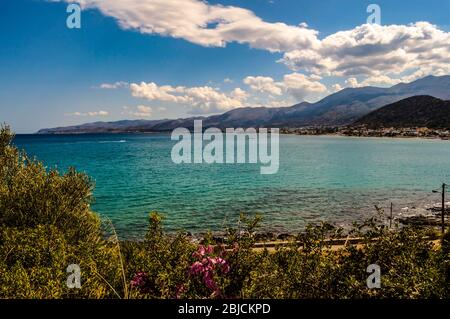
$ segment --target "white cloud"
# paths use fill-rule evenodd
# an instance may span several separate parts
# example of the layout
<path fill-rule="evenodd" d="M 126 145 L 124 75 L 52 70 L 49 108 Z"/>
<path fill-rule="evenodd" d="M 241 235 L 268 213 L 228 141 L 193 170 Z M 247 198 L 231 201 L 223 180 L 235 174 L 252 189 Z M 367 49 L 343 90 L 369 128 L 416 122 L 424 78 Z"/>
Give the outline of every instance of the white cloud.
<path fill-rule="evenodd" d="M 307 76 L 303 74 L 297 73 L 292 73 L 284 76 L 283 81 L 284 86 L 288 92 L 293 96 L 299 101 L 301 101 L 312 95 L 318 96 L 316 95 L 327 91 L 327 87 L 318 81 L 321 77 L 313 76 Z"/>
<path fill-rule="evenodd" d="M 152 107 L 143 105 L 139 105 L 135 107 L 124 106 L 122 114 L 129 115 L 136 117 L 143 118 L 151 117 L 153 111 Z"/>
<path fill-rule="evenodd" d="M 283 89 L 282 91 L 283 84 L 275 81 L 274 79 L 270 77 L 258 76 L 248 76 L 242 81 L 247 85 L 253 90 L 262 93 L 267 93 L 273 95 L 278 95 L 278 96 L 283 94 Z"/>
<path fill-rule="evenodd" d="M 238 100 L 242 101 L 246 100 L 249 96 L 249 94 L 245 91 L 242 89 L 238 87 L 239 88 L 236 88 L 230 92 L 230 96 L 236 98 Z"/>
<path fill-rule="evenodd" d="M 248 76 L 242 81 L 254 91 L 261 93 L 265 93 L 271 96 L 280 96 L 288 94 L 294 97 L 297 102 L 309 97 L 314 99 L 319 94 L 327 91 L 326 87 L 318 81 L 322 78 L 321 77 L 314 75 L 309 76 L 298 73 L 285 74 L 282 81 L 275 81 L 273 78 L 264 76 Z"/>
<path fill-rule="evenodd" d="M 293 100 L 288 98 L 288 99 L 275 100 L 271 100 L 267 101 L 264 103 L 261 104 L 264 105 L 268 107 L 288 107 L 293 105 L 297 103 L 298 101 Z"/>
<path fill-rule="evenodd" d="M 370 86 L 385 87 L 389 87 L 399 83 L 403 81 L 400 79 L 392 78 L 386 75 L 376 75 L 367 78 L 362 82 L 361 82 L 360 86 Z"/>
<path fill-rule="evenodd" d="M 182 93 L 187 89 L 184 87 L 174 87 L 169 85 L 159 86 L 153 82 L 148 83 L 144 82 L 139 83 L 141 84 L 131 83 L 130 88 L 131 92 L 134 97 L 144 98 L 148 100 L 155 101 L 169 102 L 178 103 L 187 103 L 189 99 L 185 96 L 176 94 Z"/>
<path fill-rule="evenodd" d="M 128 87 L 129 83 L 127 82 L 121 81 L 117 81 L 119 82 L 111 83 L 104 83 L 100 84 L 99 88 L 104 89 L 116 89 L 126 87 Z"/>
<path fill-rule="evenodd" d="M 275 23 L 265 22 L 251 11 L 246 9 L 234 6 L 212 5 L 200 0 L 119 0 L 77 0 L 83 9 L 98 9 L 105 15 L 115 18 L 122 29 L 131 29 L 147 34 L 156 34 L 184 39 L 193 43 L 205 46 L 222 47 L 231 42 L 244 43 L 256 48 L 277 52 L 285 51 L 296 48 L 313 46 L 317 44 L 317 31 L 309 29 L 304 25 L 294 26 L 279 22 Z M 67 2 L 72 2 L 72 0 L 63 0 Z"/>
<path fill-rule="evenodd" d="M 357 79 L 353 77 L 352 77 L 345 80 L 345 84 L 350 87 L 355 88 L 359 86 L 359 84 Z"/>
<path fill-rule="evenodd" d="M 164 85 L 160 86 L 153 82 L 148 83 L 142 82 L 139 84 L 134 83 L 130 84 L 130 88 L 132 96 L 145 99 L 152 101 L 169 102 L 183 105 L 191 107 L 191 112 L 196 113 L 209 113 L 225 111 L 242 106 L 247 97 L 246 92 L 239 87 L 228 93 L 221 92 L 218 88 L 213 88 L 209 86 L 195 87 L 174 86 Z"/>
<path fill-rule="evenodd" d="M 330 93 L 334 93 L 339 91 L 343 89 L 341 85 L 337 83 L 335 84 L 334 84 L 331 86 Z"/>
<path fill-rule="evenodd" d="M 223 82 L 226 83 L 233 83 L 233 80 L 229 78 L 225 78 Z"/>
<path fill-rule="evenodd" d="M 190 107 L 190 113 L 197 114 L 203 114 L 223 112 L 236 108 L 247 106 L 259 106 L 263 105 L 271 107 L 288 106 L 292 105 L 309 97 L 315 100 L 317 96 L 327 91 L 326 87 L 318 81 L 321 78 L 317 76 L 308 76 L 298 73 L 286 74 L 281 81 L 276 81 L 270 77 L 256 76 L 249 76 L 242 80 L 248 85 L 252 94 L 241 88 L 237 87 L 228 92 L 223 92 L 218 88 L 214 88 L 207 86 L 194 87 L 163 85 L 159 85 L 153 82 L 130 83 L 130 90 L 133 97 L 170 104 L 176 104 Z M 126 114 L 132 114 L 136 115 L 136 111 L 128 109 Z"/>
<path fill-rule="evenodd" d="M 286 52 L 280 61 L 293 70 L 301 70 L 322 75 L 330 75 L 348 77 L 354 77 L 359 76 L 381 80 L 383 84 L 395 83 L 406 73 L 419 70 L 427 74 L 450 73 L 450 33 L 440 30 L 435 26 L 427 22 L 419 22 L 409 25 L 396 25 L 382 26 L 373 24 L 365 24 L 348 31 L 341 31 L 333 34 L 320 41 L 319 45 L 314 48 L 297 49 Z M 367 83 L 375 83 L 380 82 L 368 80 Z M 382 73 L 385 79 L 379 78 Z M 389 73 L 391 80 L 387 79 Z"/>
<path fill-rule="evenodd" d="M 140 105 L 138 105 L 137 108 L 137 112 L 135 114 L 136 116 L 149 117 L 151 116 L 152 112 L 152 108 L 148 106 Z"/>
<path fill-rule="evenodd" d="M 408 79 L 406 78 L 411 78 L 411 76 L 399 78 L 392 78 L 386 75 L 375 75 L 366 78 L 361 82 L 360 82 L 354 77 L 348 78 L 345 82 L 346 86 L 349 87 L 353 88 L 370 86 L 381 87 L 390 87 L 401 82 L 411 82 L 409 81 L 405 81 Z"/>
<path fill-rule="evenodd" d="M 81 116 L 85 117 L 87 116 L 91 117 L 100 116 L 108 116 L 109 114 L 109 112 L 101 110 L 99 111 L 81 112 L 68 113 L 65 115 L 70 116 Z"/>

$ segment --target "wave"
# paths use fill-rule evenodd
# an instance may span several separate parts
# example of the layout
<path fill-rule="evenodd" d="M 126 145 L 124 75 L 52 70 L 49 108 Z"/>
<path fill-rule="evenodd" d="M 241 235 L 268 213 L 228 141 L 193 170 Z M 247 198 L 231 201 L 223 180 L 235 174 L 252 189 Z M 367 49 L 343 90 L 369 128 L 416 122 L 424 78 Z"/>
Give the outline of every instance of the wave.
<path fill-rule="evenodd" d="M 88 144 L 99 143 L 103 144 L 104 143 L 124 143 L 128 141 L 124 140 L 108 140 L 106 141 L 84 141 L 68 142 L 62 143 L 65 145 L 83 144 Z"/>
<path fill-rule="evenodd" d="M 96 143 L 124 143 L 127 141 L 125 140 L 119 140 L 115 141 L 99 141 Z"/>

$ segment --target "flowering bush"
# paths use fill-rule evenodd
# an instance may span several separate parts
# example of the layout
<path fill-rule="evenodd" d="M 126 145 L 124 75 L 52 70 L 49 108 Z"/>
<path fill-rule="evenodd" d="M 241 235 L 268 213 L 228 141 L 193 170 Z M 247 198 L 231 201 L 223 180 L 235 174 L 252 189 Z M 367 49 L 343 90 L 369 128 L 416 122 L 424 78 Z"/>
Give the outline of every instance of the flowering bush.
<path fill-rule="evenodd" d="M 131 285 L 131 287 L 143 290 L 145 290 L 148 284 L 148 275 L 144 272 L 139 272 L 135 274 L 130 283 Z"/>
<path fill-rule="evenodd" d="M 230 268 L 226 260 L 219 256 L 211 256 L 214 250 L 213 246 L 209 245 L 205 247 L 206 246 L 201 245 L 197 251 L 193 253 L 193 257 L 197 259 L 190 267 L 189 272 L 190 277 L 200 277 L 207 288 L 212 292 L 211 297 L 221 297 L 222 293 L 217 284 L 214 277 L 219 277 L 225 275 L 229 272 Z M 221 253 L 222 256 L 226 254 L 224 249 Z"/>

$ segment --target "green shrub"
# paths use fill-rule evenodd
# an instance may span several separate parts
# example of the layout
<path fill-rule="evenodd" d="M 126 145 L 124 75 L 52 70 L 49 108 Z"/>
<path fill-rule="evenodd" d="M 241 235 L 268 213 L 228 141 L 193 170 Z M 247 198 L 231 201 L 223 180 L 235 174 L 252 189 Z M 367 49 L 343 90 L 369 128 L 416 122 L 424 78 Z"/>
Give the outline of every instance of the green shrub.
<path fill-rule="evenodd" d="M 446 297 L 450 297 L 450 230 L 445 233 L 445 234 L 442 239 L 441 245 L 442 247 L 442 270 L 444 274 L 444 288 Z"/>
<path fill-rule="evenodd" d="M 89 210 L 93 185 L 86 175 L 78 173 L 73 169 L 62 175 L 55 170 L 46 171 L 42 163 L 28 157 L 11 144 L 13 136 L 7 126 L 0 129 L 0 284 L 0 298 L 58 298 L 71 296 L 100 298 L 114 296 L 111 284 L 116 285 L 121 271 L 117 268 L 118 258 L 116 247 L 102 238 L 100 218 Z M 78 264 L 81 268 L 84 281 L 81 289 L 68 291 L 66 283 L 67 276 L 66 269 L 71 264 Z"/>
<path fill-rule="evenodd" d="M 53 225 L 62 230 L 64 234 L 71 242 L 86 241 L 99 237 L 100 224 L 99 217 L 89 211 L 89 204 L 91 200 L 93 185 L 90 179 L 85 174 L 77 173 L 72 167 L 67 173 L 62 175 L 57 170 L 51 170 L 47 172 L 43 164 L 37 160 L 31 159 L 24 153 L 19 152 L 16 148 L 10 145 L 12 136 L 7 127 L 1 129 L 0 136 L 0 224 L 7 227 L 32 228 L 41 225 Z"/>
<path fill-rule="evenodd" d="M 149 229 L 143 242 L 126 242 L 123 246 L 123 251 L 125 262 L 127 266 L 127 278 L 133 279 L 136 274 L 141 273 L 145 273 L 146 275 L 144 287 L 138 288 L 131 286 L 131 297 L 158 298 L 176 298 L 180 291 L 188 286 L 187 268 L 194 252 L 196 248 L 185 235 L 181 234 L 170 236 L 164 234 L 162 228 L 162 217 L 155 213 L 151 213 L 149 220 Z"/>

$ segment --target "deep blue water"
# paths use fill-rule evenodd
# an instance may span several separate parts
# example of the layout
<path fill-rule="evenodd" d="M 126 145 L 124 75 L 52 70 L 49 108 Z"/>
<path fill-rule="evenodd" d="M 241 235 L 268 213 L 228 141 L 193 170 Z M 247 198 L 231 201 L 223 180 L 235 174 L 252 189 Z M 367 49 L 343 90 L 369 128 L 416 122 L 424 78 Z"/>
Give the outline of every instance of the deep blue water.
<path fill-rule="evenodd" d="M 319 136 L 280 136 L 280 171 L 273 175 L 260 175 L 260 164 L 174 164 L 171 160 L 171 149 L 174 144 L 169 135 L 157 134 L 65 135 L 18 135 L 15 139 L 16 145 L 44 162 L 48 168 L 57 166 L 62 172 L 71 166 L 90 175 L 96 182 L 93 210 L 111 218 L 121 236 L 130 237 L 141 234 L 146 229 L 148 212 L 155 211 L 163 213 L 166 217 L 165 225 L 168 230 L 186 230 L 194 233 L 222 229 L 225 224 L 234 223 L 240 212 L 263 214 L 263 229 L 280 232 L 292 232 L 300 230 L 308 223 L 326 220 L 339 224 L 346 224 L 373 214 L 375 205 L 386 207 L 394 201 L 395 214 L 406 213 L 405 207 L 422 207 L 439 201 L 439 194 L 432 194 L 430 190 L 438 188 L 443 181 L 450 182 L 450 142 L 438 140 L 362 138 Z"/>

